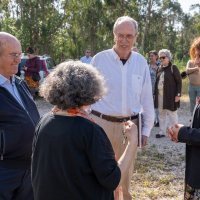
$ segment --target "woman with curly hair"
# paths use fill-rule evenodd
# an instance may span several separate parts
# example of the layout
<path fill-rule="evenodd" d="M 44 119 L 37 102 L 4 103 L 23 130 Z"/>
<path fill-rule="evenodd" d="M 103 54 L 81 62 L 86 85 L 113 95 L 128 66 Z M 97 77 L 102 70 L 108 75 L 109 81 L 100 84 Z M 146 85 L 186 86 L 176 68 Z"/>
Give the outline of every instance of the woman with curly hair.
<path fill-rule="evenodd" d="M 199 37 L 195 39 L 194 40 L 190 48 L 190 58 L 191 58 L 188 62 L 186 68 L 186 72 L 188 75 L 189 79 L 189 83 L 188 90 L 190 101 L 190 110 L 192 115 L 194 108 L 196 100 L 196 98 L 200 96 L 200 37 Z"/>
<path fill-rule="evenodd" d="M 113 192 L 124 180 L 130 166 L 134 151 L 134 147 L 137 143 L 137 127 L 133 122 L 129 121 L 124 125 L 124 133 L 128 140 L 128 144 L 121 158 L 117 162 L 110 142 L 104 130 L 91 119 L 88 113 L 90 105 L 101 99 L 106 91 L 103 77 L 99 73 L 95 68 L 88 64 L 85 64 L 79 61 L 69 61 L 60 64 L 55 69 L 46 79 L 40 88 L 40 94 L 49 102 L 54 105 L 52 111 L 43 116 L 37 127 L 33 145 L 32 166 L 32 179 L 34 195 L 35 200 L 42 200 L 46 199 L 51 200 L 64 200 L 68 199 L 79 200 L 87 199 L 88 200 L 113 200 L 115 196 Z"/>

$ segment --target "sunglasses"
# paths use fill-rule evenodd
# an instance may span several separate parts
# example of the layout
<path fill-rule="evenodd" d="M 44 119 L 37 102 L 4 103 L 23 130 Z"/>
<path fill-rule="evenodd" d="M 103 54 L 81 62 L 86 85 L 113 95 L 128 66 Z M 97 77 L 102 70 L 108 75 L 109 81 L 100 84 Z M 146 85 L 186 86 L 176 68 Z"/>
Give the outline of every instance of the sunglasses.
<path fill-rule="evenodd" d="M 158 58 L 160 59 L 165 59 L 167 57 L 165 56 L 161 57 Z"/>

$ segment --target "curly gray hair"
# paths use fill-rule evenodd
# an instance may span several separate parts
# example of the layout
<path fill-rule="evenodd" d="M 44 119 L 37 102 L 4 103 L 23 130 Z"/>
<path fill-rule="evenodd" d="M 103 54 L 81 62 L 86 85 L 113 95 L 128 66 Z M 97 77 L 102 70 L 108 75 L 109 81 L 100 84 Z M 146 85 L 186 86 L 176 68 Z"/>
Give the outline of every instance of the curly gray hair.
<path fill-rule="evenodd" d="M 170 62 L 172 59 L 172 55 L 170 51 L 171 50 L 166 49 L 162 49 L 158 52 L 159 58 L 162 53 L 166 55 L 165 56 L 169 58 Z"/>
<path fill-rule="evenodd" d="M 84 105 L 90 105 L 101 99 L 106 92 L 105 83 L 103 76 L 91 65 L 83 63 L 79 61 L 67 61 L 58 65 L 54 70 L 54 71 L 50 73 L 46 79 L 41 85 L 39 91 L 41 96 L 43 97 L 50 103 L 57 106 L 60 109 L 64 110 L 70 108 L 76 108 L 80 107 Z"/>

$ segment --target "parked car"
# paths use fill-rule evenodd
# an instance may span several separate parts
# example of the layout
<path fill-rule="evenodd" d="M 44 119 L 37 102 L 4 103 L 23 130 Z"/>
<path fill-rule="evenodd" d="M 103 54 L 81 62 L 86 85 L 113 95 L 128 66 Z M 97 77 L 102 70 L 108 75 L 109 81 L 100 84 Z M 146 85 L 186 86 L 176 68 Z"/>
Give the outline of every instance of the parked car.
<path fill-rule="evenodd" d="M 51 57 L 47 55 L 42 55 L 44 56 L 38 56 L 41 62 L 40 72 L 39 73 L 41 78 L 40 81 L 41 83 L 44 79 L 51 71 L 56 65 L 54 61 Z M 23 69 L 25 65 L 28 58 L 28 56 L 26 55 L 22 55 L 21 60 L 21 62 L 19 64 L 18 68 L 19 68 L 18 72 L 17 76 L 18 74 L 23 80 L 24 78 L 24 71 Z"/>

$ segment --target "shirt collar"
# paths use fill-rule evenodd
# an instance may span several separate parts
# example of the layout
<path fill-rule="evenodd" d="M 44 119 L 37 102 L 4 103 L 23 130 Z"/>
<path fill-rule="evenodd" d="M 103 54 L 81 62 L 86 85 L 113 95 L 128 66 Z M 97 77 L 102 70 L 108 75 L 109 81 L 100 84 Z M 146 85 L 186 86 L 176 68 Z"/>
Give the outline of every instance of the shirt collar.
<path fill-rule="evenodd" d="M 115 60 L 120 60 L 120 58 L 116 52 L 115 51 L 113 47 L 112 49 L 112 54 Z M 135 52 L 131 51 L 131 55 L 129 57 L 127 61 L 129 64 L 131 62 L 131 58 Z"/>
<path fill-rule="evenodd" d="M 11 78 L 11 83 L 10 80 L 5 77 L 4 76 L 0 74 L 0 86 L 4 85 L 5 83 L 9 83 L 13 84 L 15 82 L 15 78 L 13 75 Z"/>

